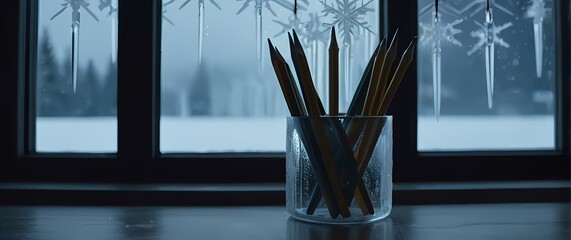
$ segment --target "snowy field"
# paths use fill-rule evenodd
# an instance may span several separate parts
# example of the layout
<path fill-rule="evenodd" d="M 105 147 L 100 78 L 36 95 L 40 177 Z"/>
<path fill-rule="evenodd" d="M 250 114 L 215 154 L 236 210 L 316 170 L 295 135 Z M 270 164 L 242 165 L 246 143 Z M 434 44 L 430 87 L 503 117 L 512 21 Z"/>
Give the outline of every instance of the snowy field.
<path fill-rule="evenodd" d="M 514 117 L 441 117 L 438 123 L 434 117 L 419 117 L 419 137 L 418 148 L 425 151 L 444 150 L 492 150 L 553 149 L 555 145 L 554 121 L 552 116 Z M 161 151 L 165 153 L 196 152 L 280 152 L 285 150 L 285 117 L 269 118 L 189 118 L 164 117 L 161 120 Z M 39 118 L 37 122 L 37 148 L 39 152 L 80 152 L 103 153 L 117 151 L 117 124 L 115 118 Z"/>
<path fill-rule="evenodd" d="M 418 143 L 417 147 L 419 151 L 449 151 L 472 150 L 543 150 L 554 149 L 555 145 L 555 125 L 553 116 L 500 117 L 441 117 L 438 122 L 433 116 L 428 117 L 420 117 L 418 121 Z"/>

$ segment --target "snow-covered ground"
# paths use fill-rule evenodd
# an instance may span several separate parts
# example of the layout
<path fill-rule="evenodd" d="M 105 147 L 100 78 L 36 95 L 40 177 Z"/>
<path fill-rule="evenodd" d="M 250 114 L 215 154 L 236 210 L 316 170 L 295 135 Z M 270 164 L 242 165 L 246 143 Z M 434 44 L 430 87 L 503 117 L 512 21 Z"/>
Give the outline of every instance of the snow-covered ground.
<path fill-rule="evenodd" d="M 533 149 L 554 149 L 555 143 L 554 120 L 552 116 L 500 117 L 441 117 L 439 123 L 433 116 L 419 117 L 418 126 L 418 149 L 426 151 L 435 150 L 510 150 Z M 285 117 L 269 118 L 188 118 L 162 117 L 161 122 L 161 151 L 165 153 L 190 152 L 280 152 L 285 150 L 285 134 L 286 122 Z M 84 152 L 101 153 L 117 151 L 117 123 L 115 118 L 99 118 L 39 118 L 37 122 L 37 148 L 39 152 Z"/>
<path fill-rule="evenodd" d="M 420 117 L 418 121 L 418 143 L 417 148 L 421 151 L 433 151 L 488 150 L 540 150 L 554 149 L 555 145 L 555 121 L 553 116 L 531 116 L 477 117 L 441 117 L 437 122 L 435 117 L 430 116 L 425 117 Z"/>

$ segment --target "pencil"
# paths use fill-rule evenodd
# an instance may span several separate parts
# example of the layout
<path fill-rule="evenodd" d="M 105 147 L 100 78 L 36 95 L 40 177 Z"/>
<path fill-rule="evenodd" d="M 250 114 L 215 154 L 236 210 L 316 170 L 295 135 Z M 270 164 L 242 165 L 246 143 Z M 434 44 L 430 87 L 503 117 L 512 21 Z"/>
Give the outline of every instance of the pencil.
<path fill-rule="evenodd" d="M 335 116 L 339 115 L 339 107 L 338 103 L 339 95 L 339 73 L 338 69 L 339 65 L 339 61 L 338 57 L 339 51 L 338 43 L 337 43 L 334 25 L 331 30 L 331 38 L 329 50 L 329 113 L 331 116 Z"/>
<path fill-rule="evenodd" d="M 377 55 L 375 58 L 371 78 L 369 84 L 366 98 L 364 108 L 361 114 L 364 116 L 371 115 L 373 110 L 373 106 L 377 92 L 378 87 L 382 72 L 386 53 L 387 49 L 386 48 L 387 44 L 386 43 L 386 36 L 381 42 L 381 46 Z"/>
<path fill-rule="evenodd" d="M 288 33 L 291 55 L 301 88 L 308 112 L 309 117 L 317 117 L 324 114 L 324 109 L 318 97 L 312 82 L 308 64 L 304 52 L 295 31 L 293 33 L 295 39 L 295 43 L 290 34 Z M 338 176 L 338 172 L 336 164 L 332 161 L 333 157 L 329 148 L 326 134 L 323 123 L 317 118 L 309 118 L 311 123 L 312 128 L 314 135 L 317 139 L 317 145 L 322 157 L 326 172 L 326 174 L 329 178 L 330 186 L 332 188 L 337 205 L 342 216 L 346 218 L 350 216 L 348 205 L 344 196 L 342 184 Z"/>
<path fill-rule="evenodd" d="M 398 28 L 394 35 L 384 61 L 382 72 L 379 82 L 378 89 L 377 89 L 371 114 L 376 114 L 376 110 L 380 107 L 377 107 L 382 103 L 382 99 L 384 99 L 386 89 L 389 83 L 388 82 L 389 75 L 396 57 L 396 53 L 398 42 Z"/>
<path fill-rule="evenodd" d="M 416 40 L 416 36 L 411 42 L 403 54 L 403 55 L 392 78 L 388 88 L 386 92 L 386 96 L 383 100 L 379 110 L 376 112 L 379 114 L 386 114 L 386 112 L 404 76 L 414 56 L 414 51 Z"/>

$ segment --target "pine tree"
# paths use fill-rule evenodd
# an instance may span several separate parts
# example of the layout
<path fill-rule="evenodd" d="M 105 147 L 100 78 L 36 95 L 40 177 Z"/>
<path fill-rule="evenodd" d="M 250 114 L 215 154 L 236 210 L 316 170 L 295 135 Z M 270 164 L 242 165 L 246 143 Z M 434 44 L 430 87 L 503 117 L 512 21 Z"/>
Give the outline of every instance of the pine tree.
<path fill-rule="evenodd" d="M 78 87 L 74 97 L 76 105 L 79 111 L 81 116 L 98 116 L 102 107 L 101 102 L 99 98 L 101 88 L 99 82 L 99 77 L 93 61 L 94 60 L 90 60 L 87 65 L 87 67 L 84 72 L 78 80 Z"/>
<path fill-rule="evenodd" d="M 105 116 L 117 116 L 117 64 L 109 60 L 109 65 L 106 73 L 103 79 L 103 86 L 100 91 L 98 95 L 99 103 L 101 107 L 100 115 Z"/>
<path fill-rule="evenodd" d="M 207 69 L 204 62 L 200 64 L 194 79 L 193 84 L 190 85 L 190 94 L 189 98 L 190 112 L 192 116 L 211 116 L 211 106 L 210 79 L 207 73 Z"/>
<path fill-rule="evenodd" d="M 44 31 L 38 47 L 37 65 L 36 96 L 36 107 L 38 116 L 42 117 L 47 116 L 60 116 L 64 113 L 65 109 L 63 105 L 65 99 L 61 97 L 60 87 L 62 86 L 61 80 L 61 76 L 58 70 L 58 66 L 51 41 L 47 30 L 44 29 Z"/>

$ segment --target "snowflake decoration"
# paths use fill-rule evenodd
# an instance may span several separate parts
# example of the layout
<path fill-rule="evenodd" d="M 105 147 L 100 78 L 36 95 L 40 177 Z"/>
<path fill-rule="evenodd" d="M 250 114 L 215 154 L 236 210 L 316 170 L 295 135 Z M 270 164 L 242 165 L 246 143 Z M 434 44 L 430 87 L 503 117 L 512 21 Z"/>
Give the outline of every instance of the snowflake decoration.
<path fill-rule="evenodd" d="M 469 14 L 469 17 L 474 17 L 479 12 L 483 10 L 487 10 L 486 7 L 486 3 L 488 0 L 477 0 L 466 6 L 462 11 L 466 11 L 479 4 L 480 5 Z M 494 9 L 498 9 L 503 12 L 513 17 L 514 13 L 507 8 L 502 5 L 497 3 L 496 0 L 490 0 L 490 8 Z M 506 2 L 510 2 L 511 4 L 511 1 L 503 1 Z"/>
<path fill-rule="evenodd" d="M 323 25 L 328 29 L 333 26 L 337 26 L 344 40 L 344 44 L 349 44 L 351 41 L 351 36 L 355 35 L 354 31 L 356 30 L 363 29 L 369 32 L 374 33 L 370 29 L 370 27 L 366 21 L 362 20 L 363 15 L 373 11 L 373 9 L 367 6 L 373 2 L 373 0 L 369 0 L 365 3 L 361 2 L 360 6 L 357 4 L 358 0 L 336 0 L 337 5 L 333 3 L 330 5 L 322 0 L 320 0 L 324 7 L 323 11 L 325 15 L 332 14 L 333 16 L 333 23 L 324 23 Z"/>
<path fill-rule="evenodd" d="M 222 10 L 218 3 L 213 0 L 209 0 L 210 3 L 215 6 L 218 10 Z M 183 8 L 189 3 L 191 3 L 189 2 L 193 0 L 186 0 L 179 8 L 179 10 Z M 203 3 L 205 1 L 203 0 L 199 0 L 199 3 Z M 173 0 L 170 2 L 175 1 Z"/>
<path fill-rule="evenodd" d="M 241 14 L 244 10 L 250 6 L 250 3 L 254 2 L 254 7 L 257 8 L 261 8 L 265 6 L 265 7 L 273 16 L 277 17 L 277 15 L 272 6 L 270 3 L 273 2 L 278 5 L 282 6 L 284 8 L 292 11 L 292 13 L 294 9 L 294 5 L 289 1 L 285 0 L 236 0 L 239 1 L 244 1 L 244 3 L 241 8 L 240 8 L 236 14 L 236 15 Z M 304 9 L 303 7 L 299 6 L 298 5 L 298 9 Z M 306 0 L 302 1 L 307 4 L 309 2 Z"/>
<path fill-rule="evenodd" d="M 315 13 L 312 14 L 309 14 L 310 18 L 311 19 L 307 22 L 303 23 L 302 27 L 303 27 L 302 31 L 303 35 L 302 37 L 304 41 L 308 44 L 315 41 L 320 41 L 325 42 L 328 35 L 323 33 L 325 32 L 320 27 L 324 25 L 320 22 L 320 17 Z"/>
<path fill-rule="evenodd" d="M 98 6 L 99 10 L 102 11 L 106 8 L 110 8 L 109 9 L 108 15 L 110 16 L 112 13 L 117 11 L 116 3 L 112 0 L 100 0 L 100 4 Z"/>
<path fill-rule="evenodd" d="M 172 20 L 165 16 L 165 14 L 167 11 L 166 7 L 171 4 L 175 2 L 177 0 L 170 0 L 170 1 L 163 3 L 163 9 L 162 16 L 163 20 L 164 20 L 168 23 L 173 26 L 175 26 L 175 24 Z"/>
<path fill-rule="evenodd" d="M 529 8 L 527 9 L 526 13 L 526 17 L 528 18 L 532 18 L 534 19 L 534 23 L 542 23 L 545 17 L 548 10 L 545 5 L 546 5 L 545 0 L 530 0 L 531 4 Z"/>
<path fill-rule="evenodd" d="M 287 22 L 283 22 L 278 20 L 271 20 L 281 26 L 281 30 L 273 36 L 275 38 L 293 29 L 295 29 L 305 45 L 307 45 L 314 41 L 320 41 L 325 42 L 326 40 L 327 34 L 325 34 L 321 27 L 323 25 L 319 18 L 320 17 L 316 14 L 309 14 L 310 20 L 305 22 L 301 21 L 300 18 L 293 15 L 289 17 Z"/>
<path fill-rule="evenodd" d="M 299 30 L 303 25 L 299 18 L 293 15 L 288 18 L 288 23 L 276 20 L 271 20 L 281 26 L 282 29 L 276 34 L 273 37 L 275 38 L 293 29 Z"/>
<path fill-rule="evenodd" d="M 64 1 L 61 5 L 63 8 L 51 17 L 50 20 L 52 20 L 65 11 L 67 8 L 71 6 L 73 12 L 79 11 L 80 7 L 87 11 L 89 15 L 90 15 L 98 22 L 99 20 L 95 14 L 93 13 L 89 7 L 90 4 L 85 0 L 64 0 Z M 72 20 L 74 21 L 78 21 L 79 23 L 79 15 L 72 15 L 74 19 Z"/>
<path fill-rule="evenodd" d="M 463 32 L 455 27 L 459 24 L 463 22 L 463 20 L 459 19 L 447 25 L 443 27 L 440 21 L 429 24 L 424 23 L 420 23 L 419 25 L 422 31 L 420 35 L 420 41 L 422 44 L 433 43 L 440 41 L 445 41 L 457 46 L 462 46 L 461 42 L 456 39 L 454 36 Z"/>
<path fill-rule="evenodd" d="M 477 31 L 472 31 L 470 34 L 471 36 L 479 39 L 479 41 L 473 46 L 471 50 L 468 51 L 468 55 L 470 56 L 480 49 L 482 49 L 488 42 L 488 33 L 487 35 L 488 30 L 485 26 L 477 22 L 475 23 L 481 28 Z M 500 38 L 499 34 L 503 31 L 513 26 L 513 22 L 509 22 L 499 26 L 493 25 L 491 34 L 493 39 L 493 43 L 501 46 L 505 48 L 509 48 L 511 46 L 507 42 Z"/>

